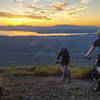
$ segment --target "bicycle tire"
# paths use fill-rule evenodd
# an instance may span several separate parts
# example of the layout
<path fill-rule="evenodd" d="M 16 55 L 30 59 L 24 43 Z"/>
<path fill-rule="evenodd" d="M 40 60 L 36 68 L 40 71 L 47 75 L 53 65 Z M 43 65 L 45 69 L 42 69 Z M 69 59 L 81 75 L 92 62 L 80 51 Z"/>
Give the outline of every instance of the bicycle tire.
<path fill-rule="evenodd" d="M 90 81 L 91 87 L 93 91 L 97 91 L 98 89 L 98 84 L 99 86 L 98 80 L 94 77 L 90 79 Z"/>
<path fill-rule="evenodd" d="M 67 74 L 66 79 L 66 80 L 69 84 L 70 80 L 70 70 L 68 68 L 66 74 Z"/>
<path fill-rule="evenodd" d="M 67 82 L 68 84 L 70 81 L 70 70 L 69 69 L 65 67 L 64 69 L 64 73 L 62 75 L 62 80 Z"/>

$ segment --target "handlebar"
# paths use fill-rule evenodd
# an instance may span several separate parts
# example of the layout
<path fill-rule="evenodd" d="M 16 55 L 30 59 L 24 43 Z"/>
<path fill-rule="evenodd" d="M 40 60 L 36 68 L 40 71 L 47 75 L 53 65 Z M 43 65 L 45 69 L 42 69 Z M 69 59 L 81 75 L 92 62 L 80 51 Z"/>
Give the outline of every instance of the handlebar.
<path fill-rule="evenodd" d="M 60 62 L 58 61 L 56 61 L 56 64 L 60 64 Z"/>
<path fill-rule="evenodd" d="M 83 57 L 90 60 L 95 59 L 97 59 L 97 57 L 94 57 L 90 56 L 92 57 L 89 56 L 87 57 Z"/>
<path fill-rule="evenodd" d="M 90 60 L 91 60 L 92 57 L 88 56 L 89 57 L 83 57 Z"/>

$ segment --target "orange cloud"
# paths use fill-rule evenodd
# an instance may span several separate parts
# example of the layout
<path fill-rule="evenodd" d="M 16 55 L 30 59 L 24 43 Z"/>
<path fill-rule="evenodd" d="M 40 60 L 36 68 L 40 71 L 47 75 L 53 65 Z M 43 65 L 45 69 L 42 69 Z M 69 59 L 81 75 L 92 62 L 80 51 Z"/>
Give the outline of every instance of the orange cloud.
<path fill-rule="evenodd" d="M 0 12 L 0 17 L 3 18 L 23 18 L 36 19 L 41 19 L 50 20 L 50 18 L 46 16 L 40 15 L 34 14 L 36 13 L 28 15 L 24 15 L 12 14 L 8 12 Z"/>
<path fill-rule="evenodd" d="M 62 11 L 66 9 L 67 5 L 67 3 L 63 2 L 56 2 L 51 5 L 51 6 L 53 10 Z"/>

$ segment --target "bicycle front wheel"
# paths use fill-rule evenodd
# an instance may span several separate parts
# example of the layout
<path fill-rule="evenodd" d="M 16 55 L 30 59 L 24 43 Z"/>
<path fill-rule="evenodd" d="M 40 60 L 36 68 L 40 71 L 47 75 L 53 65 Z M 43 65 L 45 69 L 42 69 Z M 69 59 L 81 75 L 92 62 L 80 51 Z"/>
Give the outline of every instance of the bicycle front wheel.
<path fill-rule="evenodd" d="M 99 83 L 97 79 L 95 77 L 91 80 L 90 81 L 93 92 L 94 91 L 98 90 Z"/>

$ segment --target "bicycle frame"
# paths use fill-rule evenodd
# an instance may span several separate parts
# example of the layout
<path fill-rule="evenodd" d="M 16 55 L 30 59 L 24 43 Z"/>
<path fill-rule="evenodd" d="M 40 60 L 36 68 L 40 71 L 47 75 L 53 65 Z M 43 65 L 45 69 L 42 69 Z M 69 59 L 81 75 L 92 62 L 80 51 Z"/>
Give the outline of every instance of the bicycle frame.
<path fill-rule="evenodd" d="M 64 68 L 63 69 L 64 73 L 63 71 L 62 77 L 63 81 L 65 81 L 69 82 L 70 80 L 70 73 L 69 69 L 65 66 L 63 66 Z"/>
<path fill-rule="evenodd" d="M 97 57 L 95 61 L 95 62 L 91 71 L 90 72 L 90 83 L 93 91 L 99 90 L 98 89 L 99 83 L 98 74 L 99 74 L 97 70 Z"/>
<path fill-rule="evenodd" d="M 60 65 L 63 67 L 63 71 L 61 77 L 62 82 L 63 81 L 67 81 L 68 84 L 70 80 L 70 70 L 64 65 Z M 60 62 L 56 62 L 56 63 L 61 64 Z M 61 69 L 60 68 L 60 70 L 61 70 Z"/>

